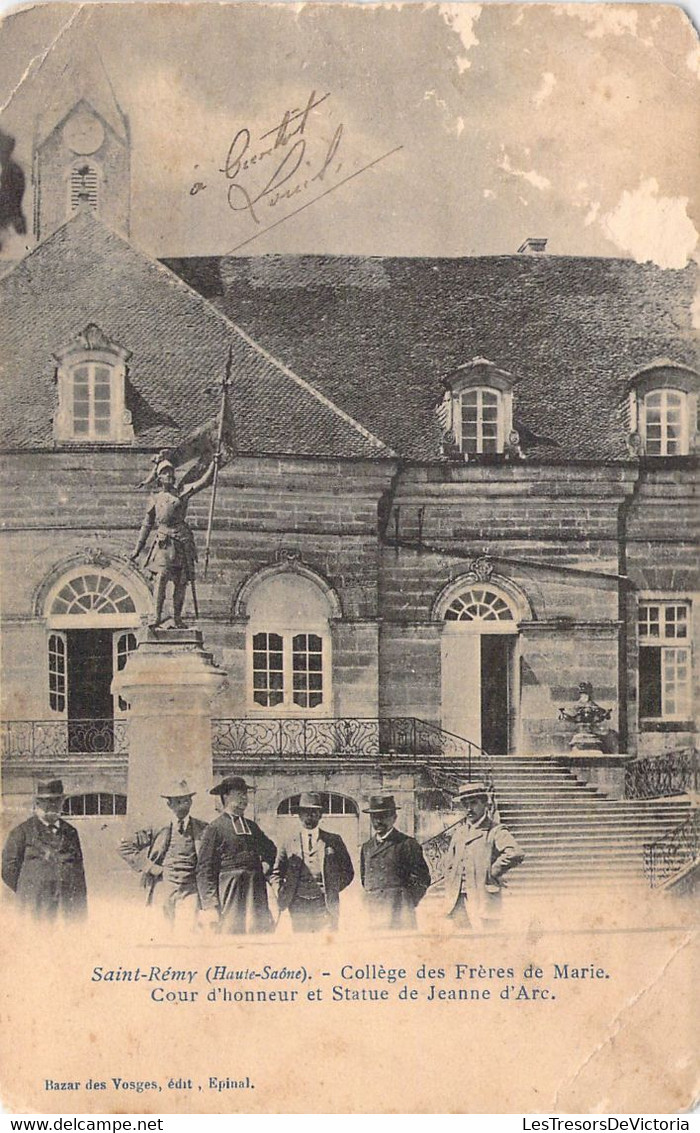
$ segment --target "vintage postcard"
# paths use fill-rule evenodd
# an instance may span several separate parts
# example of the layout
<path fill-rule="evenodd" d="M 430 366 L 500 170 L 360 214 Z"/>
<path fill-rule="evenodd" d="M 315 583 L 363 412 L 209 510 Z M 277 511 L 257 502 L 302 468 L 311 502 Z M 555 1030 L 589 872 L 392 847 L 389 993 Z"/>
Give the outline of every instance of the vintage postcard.
<path fill-rule="evenodd" d="M 695 484 L 698 447 L 698 40 L 689 18 L 673 5 L 48 3 L 15 8 L 0 25 L 2 617 L 2 1106 L 14 1113 L 666 1113 L 668 1130 L 684 1130 L 698 1091 L 697 969 L 698 769 L 693 694 L 700 671 Z"/>

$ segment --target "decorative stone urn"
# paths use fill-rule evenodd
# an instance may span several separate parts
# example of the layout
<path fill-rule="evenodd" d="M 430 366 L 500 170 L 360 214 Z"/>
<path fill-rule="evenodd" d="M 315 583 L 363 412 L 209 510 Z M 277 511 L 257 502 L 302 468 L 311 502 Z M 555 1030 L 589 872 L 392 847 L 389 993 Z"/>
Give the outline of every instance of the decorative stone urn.
<path fill-rule="evenodd" d="M 574 705 L 574 710 L 570 712 L 563 708 L 559 708 L 559 719 L 578 725 L 578 730 L 570 741 L 570 746 L 573 750 L 602 752 L 603 738 L 598 728 L 602 722 L 611 718 L 612 710 L 603 708 L 594 701 L 592 684 L 588 682 L 580 682 L 579 687 L 579 696 Z"/>

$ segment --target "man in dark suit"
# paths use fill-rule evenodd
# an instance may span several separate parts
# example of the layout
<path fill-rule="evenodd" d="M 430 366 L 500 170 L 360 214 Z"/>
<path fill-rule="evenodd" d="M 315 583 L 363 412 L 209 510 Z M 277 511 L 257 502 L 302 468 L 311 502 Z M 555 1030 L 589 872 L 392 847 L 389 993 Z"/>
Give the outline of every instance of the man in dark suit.
<path fill-rule="evenodd" d="M 369 813 L 375 835 L 361 847 L 361 876 L 371 927 L 378 930 L 411 930 L 417 927 L 415 910 L 431 883 L 430 874 L 419 843 L 413 838 L 395 829 L 397 809 L 393 795 L 371 796 L 364 813 Z"/>
<path fill-rule="evenodd" d="M 120 845 L 121 856 L 141 874 L 142 885 L 146 891 L 146 905 L 154 904 L 157 895 L 167 919 L 194 926 L 199 906 L 196 872 L 199 850 L 207 824 L 190 814 L 194 793 L 184 778 L 170 784 L 162 795 L 173 816 L 170 822 L 159 828 L 151 827 L 137 831 L 130 837 L 123 839 Z"/>
<path fill-rule="evenodd" d="M 221 798 L 222 814 L 207 827 L 203 837 L 197 867 L 197 881 L 202 911 L 201 920 L 223 933 L 237 934 L 271 932 L 274 926 L 269 910 L 266 887 L 266 874 L 273 866 L 276 855 L 276 846 L 262 831 L 256 823 L 244 817 L 250 787 L 240 776 L 227 776 L 209 792 Z"/>
<path fill-rule="evenodd" d="M 63 782 L 57 779 L 38 783 L 34 799 L 34 814 L 10 832 L 2 856 L 2 879 L 15 894 L 18 906 L 39 918 L 54 919 L 59 915 L 72 919 L 85 917 L 87 909 L 86 886 L 81 846 L 77 830 L 60 817 L 64 800 Z"/>
<path fill-rule="evenodd" d="M 320 829 L 319 824 L 324 810 L 321 796 L 314 791 L 300 795 L 299 808 L 300 829 L 278 849 L 272 877 L 278 884 L 278 905 L 281 912 L 288 908 L 294 932 L 317 932 L 326 929 L 337 931 L 339 916 L 339 893 L 353 881 L 354 871 L 348 851 L 340 836 Z"/>

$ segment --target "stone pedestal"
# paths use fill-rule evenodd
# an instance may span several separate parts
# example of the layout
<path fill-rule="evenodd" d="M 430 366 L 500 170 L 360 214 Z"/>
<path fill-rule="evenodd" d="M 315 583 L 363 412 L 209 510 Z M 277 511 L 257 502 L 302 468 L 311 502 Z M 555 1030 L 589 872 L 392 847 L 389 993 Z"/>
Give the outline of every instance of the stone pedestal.
<path fill-rule="evenodd" d="M 603 749 L 603 737 L 584 725 L 580 730 L 576 732 L 571 740 L 569 745 L 573 752 L 580 751 L 584 751 L 602 753 Z"/>
<path fill-rule="evenodd" d="M 633 760 L 633 756 L 623 753 L 614 753 L 608 754 L 593 750 L 588 751 L 578 750 L 570 752 L 569 763 L 571 770 L 588 784 L 595 787 L 609 798 L 620 799 L 625 798 L 625 773 L 627 765 Z"/>
<path fill-rule="evenodd" d="M 201 631 L 195 630 L 149 630 L 142 631 L 137 649 L 131 654 L 125 667 L 113 680 L 112 691 L 122 696 L 130 705 L 129 719 L 128 814 L 135 825 L 152 823 L 168 816 L 161 794 L 174 779 L 186 778 L 197 795 L 193 803 L 192 813 L 206 820 L 214 816 L 213 797 L 207 793 L 213 781 L 211 738 L 211 701 L 226 680 L 226 673 L 215 666 L 212 655 L 204 650 Z"/>

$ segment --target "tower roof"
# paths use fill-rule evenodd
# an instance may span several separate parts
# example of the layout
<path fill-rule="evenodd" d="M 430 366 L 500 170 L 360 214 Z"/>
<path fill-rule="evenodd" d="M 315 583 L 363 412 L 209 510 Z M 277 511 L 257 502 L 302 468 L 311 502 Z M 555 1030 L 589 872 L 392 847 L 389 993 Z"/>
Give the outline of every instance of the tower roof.
<path fill-rule="evenodd" d="M 47 50 L 36 66 L 29 69 L 12 98 L 31 93 L 32 104 L 40 108 L 36 116 L 34 144 L 40 145 L 76 105 L 82 101 L 88 104 L 121 139 L 126 140 L 128 131 L 127 120 L 120 107 L 99 50 L 96 37 L 92 35 L 90 25 L 96 9 L 81 7 L 74 19 L 69 21 Z"/>

